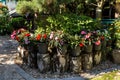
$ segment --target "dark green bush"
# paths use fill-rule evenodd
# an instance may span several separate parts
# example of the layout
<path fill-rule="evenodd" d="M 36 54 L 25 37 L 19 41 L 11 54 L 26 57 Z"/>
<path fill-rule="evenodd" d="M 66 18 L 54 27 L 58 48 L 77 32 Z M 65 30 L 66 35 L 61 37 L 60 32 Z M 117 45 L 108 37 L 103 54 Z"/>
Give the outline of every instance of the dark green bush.
<path fill-rule="evenodd" d="M 26 20 L 22 17 L 17 17 L 15 18 L 11 18 L 10 22 L 10 26 L 14 28 L 14 29 L 18 29 L 22 27 L 25 27 L 25 22 Z"/>
<path fill-rule="evenodd" d="M 120 49 L 120 19 L 118 19 L 114 22 L 114 26 L 110 28 L 112 29 L 111 30 L 113 37 L 113 38 L 115 41 L 114 40 L 115 48 L 116 48 Z"/>
<path fill-rule="evenodd" d="M 50 25 L 47 25 L 47 30 L 61 30 L 67 33 L 74 35 L 75 34 L 79 34 L 81 30 L 91 31 L 96 30 L 101 28 L 100 22 L 96 21 L 98 20 L 93 20 L 92 18 L 82 15 L 81 16 L 74 14 L 59 14 L 54 16 L 48 17 L 47 21 L 48 21 Z"/>
<path fill-rule="evenodd" d="M 9 19 L 10 21 L 8 13 L 8 8 L 4 6 L 0 8 L 0 35 L 10 34 L 13 28 L 9 25 Z"/>

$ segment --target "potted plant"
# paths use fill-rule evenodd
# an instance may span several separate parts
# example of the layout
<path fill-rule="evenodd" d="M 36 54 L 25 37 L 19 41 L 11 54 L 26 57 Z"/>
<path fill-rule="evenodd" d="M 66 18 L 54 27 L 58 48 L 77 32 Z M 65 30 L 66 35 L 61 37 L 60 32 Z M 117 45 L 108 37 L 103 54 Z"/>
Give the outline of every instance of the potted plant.
<path fill-rule="evenodd" d="M 76 57 L 74 56 L 79 56 L 82 50 L 82 47 L 84 47 L 84 45 L 81 41 L 81 39 L 79 35 L 75 34 L 76 35 L 69 35 L 69 43 L 71 50 L 70 54 L 71 52 L 71 56 Z"/>
<path fill-rule="evenodd" d="M 45 32 L 43 28 L 40 27 L 36 29 L 34 33 L 35 40 L 35 44 L 36 44 L 38 48 L 38 52 L 41 54 L 46 54 L 48 49 L 48 36 L 46 32 Z"/>
<path fill-rule="evenodd" d="M 22 28 L 14 31 L 13 32 L 11 35 L 11 38 L 17 40 L 19 43 L 18 49 L 20 53 L 22 60 L 23 58 L 23 63 L 25 63 L 31 67 L 37 67 L 37 52 L 36 47 L 34 43 L 35 40 L 33 34 L 29 32 L 29 31 Z"/>
<path fill-rule="evenodd" d="M 88 53 L 91 53 L 93 48 L 92 41 L 92 33 L 88 31 L 89 32 L 85 31 L 81 31 L 81 35 L 82 41 L 84 44 L 84 51 Z"/>

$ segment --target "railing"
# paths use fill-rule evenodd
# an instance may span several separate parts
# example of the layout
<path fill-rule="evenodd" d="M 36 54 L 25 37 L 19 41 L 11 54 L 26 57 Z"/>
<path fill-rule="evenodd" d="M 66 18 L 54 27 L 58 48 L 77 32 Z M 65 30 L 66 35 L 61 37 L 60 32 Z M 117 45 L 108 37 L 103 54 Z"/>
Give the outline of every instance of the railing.
<path fill-rule="evenodd" d="M 113 23 L 116 19 L 103 19 L 102 18 L 101 23 L 104 24 L 108 25 Z"/>

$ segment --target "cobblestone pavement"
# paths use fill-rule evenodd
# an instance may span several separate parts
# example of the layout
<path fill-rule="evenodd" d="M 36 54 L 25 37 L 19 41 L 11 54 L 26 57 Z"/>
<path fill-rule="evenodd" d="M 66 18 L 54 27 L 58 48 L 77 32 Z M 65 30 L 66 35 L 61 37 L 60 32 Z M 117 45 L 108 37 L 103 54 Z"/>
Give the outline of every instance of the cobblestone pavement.
<path fill-rule="evenodd" d="M 48 79 L 43 79 L 39 78 L 41 79 L 36 79 L 31 76 L 28 74 L 22 69 L 18 66 L 19 65 L 14 64 L 14 59 L 17 54 L 16 55 L 17 51 L 16 53 L 18 43 L 15 41 L 11 40 L 9 36 L 0 36 L 0 80 L 84 80 L 84 79 L 80 77 L 76 77 L 66 78 L 61 79 L 57 78 L 53 79 L 46 78 Z"/>

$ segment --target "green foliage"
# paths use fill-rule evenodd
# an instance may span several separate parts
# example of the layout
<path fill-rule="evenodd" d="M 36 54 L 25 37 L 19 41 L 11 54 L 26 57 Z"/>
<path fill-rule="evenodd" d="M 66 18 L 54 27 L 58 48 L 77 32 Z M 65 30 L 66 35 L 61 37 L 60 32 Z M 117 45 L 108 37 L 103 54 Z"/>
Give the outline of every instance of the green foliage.
<path fill-rule="evenodd" d="M 18 28 L 24 27 L 25 23 L 25 19 L 21 17 L 17 17 L 15 18 L 11 18 L 10 23 L 9 21 L 10 25 L 11 26 L 15 29 L 20 29 Z"/>
<path fill-rule="evenodd" d="M 98 24 L 100 23 L 98 21 L 94 21 L 92 18 L 85 16 L 81 15 L 83 16 L 81 16 L 74 14 L 59 14 L 54 16 L 48 17 L 47 21 L 49 22 L 49 25 L 47 25 L 47 29 L 48 31 L 53 30 L 57 31 L 55 30 L 61 30 L 65 32 L 66 33 L 68 33 L 72 35 L 79 34 L 81 30 L 85 30 L 84 29 L 88 31 L 93 30 L 99 29 L 100 27 Z"/>
<path fill-rule="evenodd" d="M 43 11 L 42 10 L 42 6 L 39 4 L 38 3 L 36 0 L 34 1 L 35 0 L 31 1 L 19 1 L 16 8 L 17 12 L 21 14 L 26 14 L 28 12 L 34 12 L 32 13 L 37 12 Z"/>
<path fill-rule="evenodd" d="M 112 29 L 114 29 L 111 31 L 115 30 L 114 31 L 113 35 L 115 36 L 113 36 L 116 41 L 115 44 L 116 48 L 119 48 L 120 50 L 120 19 L 119 19 L 115 21 L 114 26 Z"/>
<path fill-rule="evenodd" d="M 11 33 L 11 32 L 13 28 L 9 25 L 9 21 L 8 8 L 5 6 L 4 6 L 0 8 L 0 35 L 3 35 Z"/>

